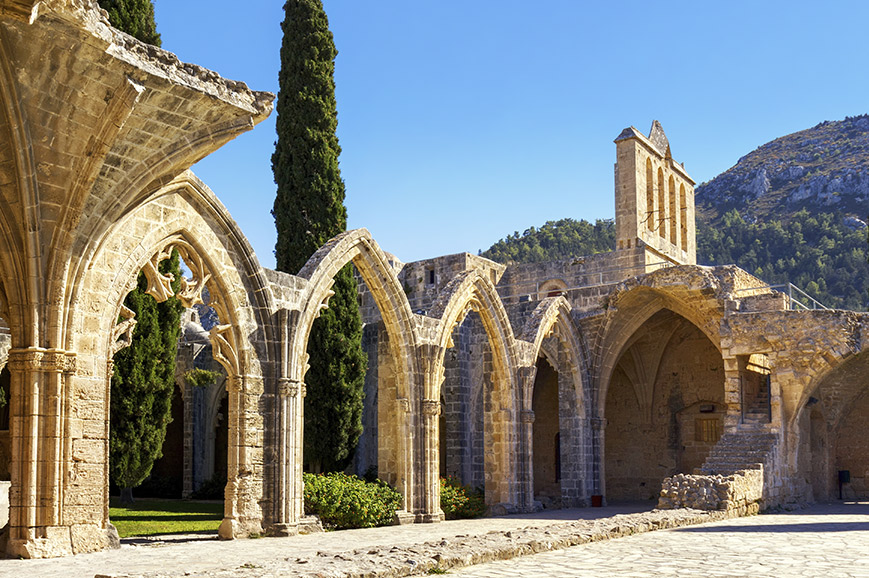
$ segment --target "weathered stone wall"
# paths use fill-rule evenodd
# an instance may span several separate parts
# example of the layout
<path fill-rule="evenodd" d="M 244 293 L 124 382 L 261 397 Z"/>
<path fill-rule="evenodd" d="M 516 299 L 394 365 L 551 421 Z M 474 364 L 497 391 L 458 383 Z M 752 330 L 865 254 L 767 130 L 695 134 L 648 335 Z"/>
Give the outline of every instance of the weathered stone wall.
<path fill-rule="evenodd" d="M 662 509 L 689 508 L 700 510 L 736 510 L 745 514 L 758 513 L 763 494 L 763 473 L 762 468 L 738 471 L 730 475 L 713 475 L 679 474 L 663 479 L 657 508 Z"/>

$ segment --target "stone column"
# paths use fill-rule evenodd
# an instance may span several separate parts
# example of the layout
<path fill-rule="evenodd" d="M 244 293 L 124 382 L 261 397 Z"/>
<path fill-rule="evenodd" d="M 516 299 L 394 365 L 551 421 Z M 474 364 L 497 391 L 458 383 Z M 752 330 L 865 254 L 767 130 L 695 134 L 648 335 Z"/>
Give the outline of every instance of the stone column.
<path fill-rule="evenodd" d="M 395 522 L 400 525 L 409 524 L 415 522 L 415 516 L 412 512 L 414 500 L 414 486 L 412 460 L 412 435 L 411 404 L 407 398 L 398 398 L 395 405 L 396 419 L 395 429 L 398 434 L 394 444 L 396 453 L 398 457 L 395 470 L 396 487 L 402 492 L 402 509 L 395 512 Z"/>
<path fill-rule="evenodd" d="M 425 495 L 424 510 L 421 516 L 420 522 L 439 522 L 444 520 L 444 515 L 440 505 L 439 449 L 438 420 L 441 410 L 439 400 L 429 399 L 422 399 L 421 404 L 423 443 L 424 481 Z"/>
<path fill-rule="evenodd" d="M 262 394 L 262 377 L 247 375 L 239 376 L 229 375 L 227 381 L 227 388 L 229 399 L 229 416 L 228 481 L 225 494 L 225 517 L 218 530 L 219 535 L 223 540 L 263 533 L 263 519 L 261 502 L 263 498 L 263 450 L 262 425 L 257 406 Z"/>
<path fill-rule="evenodd" d="M 533 445 L 533 425 L 536 417 L 532 410 L 522 410 L 520 414 L 521 425 L 519 445 L 520 445 L 518 472 L 519 509 L 528 512 L 534 512 Z"/>
<path fill-rule="evenodd" d="M 607 421 L 605 418 L 592 418 L 593 440 L 593 469 L 597 469 L 594 482 L 593 494 L 599 495 L 603 496 L 605 501 L 606 491 L 605 460 L 605 432 Z"/>
<path fill-rule="evenodd" d="M 65 420 L 63 412 L 70 376 L 75 373 L 75 354 L 61 350 L 31 347 L 9 350 L 8 365 L 11 376 L 10 419 L 12 453 L 8 552 L 16 557 L 35 558 L 59 556 L 106 547 L 108 539 L 101 523 L 107 516 L 107 512 L 99 512 L 99 522 L 75 531 L 61 518 L 64 496 L 63 476 L 65 468 L 64 446 Z M 107 439 L 74 439 L 71 445 L 72 459 L 90 466 L 104 466 L 107 458 Z M 97 495 L 93 504 L 70 504 L 95 507 L 105 496 Z M 87 547 L 88 542 L 96 542 L 96 548 Z"/>
<path fill-rule="evenodd" d="M 277 477 L 279 486 L 276 509 L 276 522 L 272 528 L 272 533 L 277 536 L 288 536 L 297 534 L 298 525 L 304 514 L 304 484 L 302 474 L 303 450 L 302 422 L 303 418 L 303 403 L 306 392 L 305 383 L 281 377 L 278 381 L 278 454 Z"/>

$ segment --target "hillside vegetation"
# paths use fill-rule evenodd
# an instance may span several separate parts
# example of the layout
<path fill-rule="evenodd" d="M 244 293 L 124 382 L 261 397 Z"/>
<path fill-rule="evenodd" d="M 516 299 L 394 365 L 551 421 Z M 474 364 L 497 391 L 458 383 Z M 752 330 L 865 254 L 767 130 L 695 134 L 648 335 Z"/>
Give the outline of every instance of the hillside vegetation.
<path fill-rule="evenodd" d="M 581 255 L 588 255 L 612 250 L 615 244 L 615 229 L 613 220 L 597 220 L 594 225 L 586 221 L 567 218 L 557 221 L 549 221 L 539 228 L 531 227 L 520 235 L 518 231 L 497 242 L 488 249 L 480 254 L 484 257 L 503 263 L 527 263 L 566 259 Z"/>
<path fill-rule="evenodd" d="M 869 271 L 866 231 L 853 229 L 843 224 L 841 214 L 823 213 L 813 215 L 805 210 L 798 211 L 787 221 L 777 220 L 747 223 L 735 209 L 725 214 L 717 226 L 698 223 L 697 239 L 698 263 L 705 265 L 736 264 L 770 284 L 792 283 L 829 307 L 863 310 L 869 309 Z M 594 226 L 587 222 L 566 219 L 550 222 L 539 228 L 530 228 L 521 235 L 517 232 L 499 241 L 480 255 L 502 263 L 521 263 L 557 260 L 611 250 L 614 246 L 615 225 L 612 220 L 598 220 Z"/>

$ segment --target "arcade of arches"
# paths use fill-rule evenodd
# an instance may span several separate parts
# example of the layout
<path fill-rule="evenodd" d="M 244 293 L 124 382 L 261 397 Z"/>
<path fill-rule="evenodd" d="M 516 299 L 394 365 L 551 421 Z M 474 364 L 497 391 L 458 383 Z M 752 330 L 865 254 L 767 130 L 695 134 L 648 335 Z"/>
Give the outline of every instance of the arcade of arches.
<path fill-rule="evenodd" d="M 403 494 L 398 522 L 439 522 L 439 476 L 446 473 L 483 488 L 491 513 L 588 505 L 593 499 L 652 499 L 665 475 L 708 467 L 720 444 L 763 431 L 772 441 L 764 455 L 736 456 L 730 468 L 763 463 L 765 505 L 832 496 L 838 470 L 849 470 L 848 493 L 867 494 L 867 447 L 860 437 L 869 407 L 866 354 L 869 316 L 846 311 L 793 311 L 787 298 L 736 267 L 700 268 L 695 263 L 693 180 L 671 156 L 669 143 L 657 121 L 648 137 L 631 127 L 617 138 L 617 245 L 612 252 L 563 262 L 505 266 L 466 253 L 407 264 L 384 252 L 363 228 L 343 233 L 322 247 L 296 276 L 262 268 L 247 241 L 214 193 L 188 170 L 195 162 L 267 117 L 274 99 L 114 31 L 92 0 L 0 0 L 0 360 L 8 410 L 0 413 L 0 475 L 8 479 L 10 511 L 4 549 L 13 556 L 46 557 L 98 550 L 118 544 L 108 516 L 108 385 L 114 353 L 128 344 L 135 319 L 121 304 L 142 270 L 155 300 L 177 296 L 188 307 L 201 303 L 204 290 L 219 322 L 181 345 L 207 343 L 223 374 L 219 392 L 197 403 L 225 429 L 198 424 L 211 437 L 210 471 L 227 470 L 222 538 L 295 533 L 303 516 L 301 458 L 308 333 L 329 298 L 333 275 L 349 262 L 357 269 L 370 368 L 366 381 L 365 433 L 354 466 L 360 473 L 372 468 Z M 156 267 L 175 248 L 191 272 L 176 294 Z M 195 421 L 184 419 L 184 444 L 191 444 Z"/>

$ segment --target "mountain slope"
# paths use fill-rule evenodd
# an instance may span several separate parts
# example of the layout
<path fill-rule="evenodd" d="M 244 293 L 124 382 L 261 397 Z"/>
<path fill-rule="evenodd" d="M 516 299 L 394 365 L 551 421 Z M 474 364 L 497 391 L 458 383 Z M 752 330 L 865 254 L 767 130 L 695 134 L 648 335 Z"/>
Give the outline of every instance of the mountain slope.
<path fill-rule="evenodd" d="M 730 209 L 737 209 L 746 221 L 787 219 L 801 209 L 807 209 L 811 212 L 840 212 L 853 225 L 861 225 L 854 218 L 865 220 L 869 207 L 869 114 L 838 121 L 825 121 L 812 128 L 775 139 L 741 158 L 736 165 L 696 189 L 697 220 L 717 224 Z"/>

